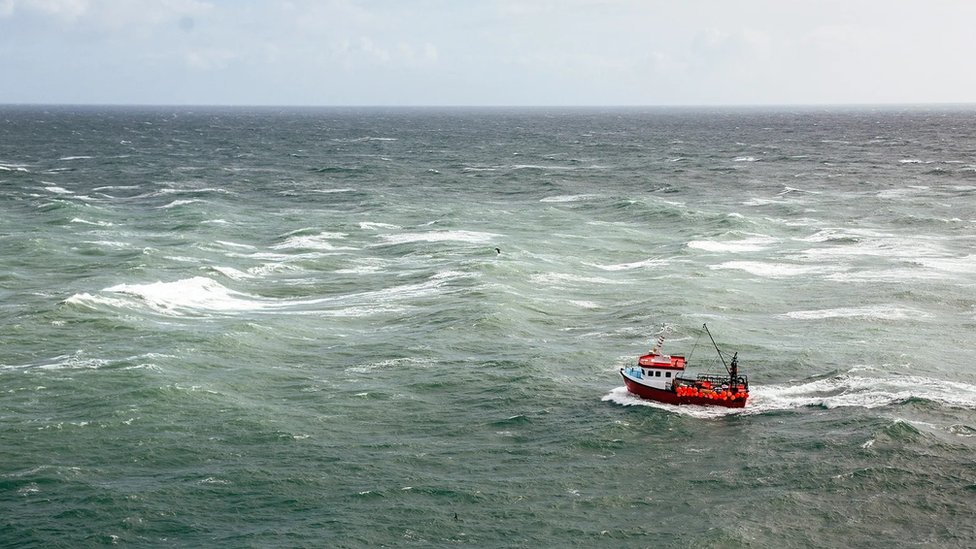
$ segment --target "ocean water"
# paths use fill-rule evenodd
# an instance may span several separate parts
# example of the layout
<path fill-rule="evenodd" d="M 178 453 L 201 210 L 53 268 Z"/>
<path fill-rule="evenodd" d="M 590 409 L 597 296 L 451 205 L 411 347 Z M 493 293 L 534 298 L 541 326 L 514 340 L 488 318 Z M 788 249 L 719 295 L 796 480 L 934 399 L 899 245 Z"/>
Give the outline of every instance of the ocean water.
<path fill-rule="evenodd" d="M 229 547 L 976 547 L 976 343 L 976 109 L 961 107 L 854 109 L 291 109 L 7 107 L 0 113 L 0 547 L 164 546 Z M 688 355 L 694 371 L 721 371 L 721 364 L 701 328 L 706 322 L 724 353 L 736 352 L 753 394 L 744 411 L 656 405 L 627 395 L 618 372 L 667 330 L 666 352 Z"/>

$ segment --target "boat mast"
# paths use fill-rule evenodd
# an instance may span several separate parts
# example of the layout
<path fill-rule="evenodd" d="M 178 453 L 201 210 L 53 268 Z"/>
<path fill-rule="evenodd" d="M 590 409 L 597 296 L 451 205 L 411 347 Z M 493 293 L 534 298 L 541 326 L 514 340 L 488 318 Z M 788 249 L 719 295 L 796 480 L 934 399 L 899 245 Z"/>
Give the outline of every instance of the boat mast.
<path fill-rule="evenodd" d="M 718 347 L 715 341 L 707 327 L 707 325 L 703 323 L 703 327 L 708 335 L 713 344 L 713 345 L 721 359 L 725 368 L 727 372 L 730 376 L 732 375 L 731 371 L 728 366 L 721 351 Z M 735 358 L 732 359 L 735 360 Z"/>

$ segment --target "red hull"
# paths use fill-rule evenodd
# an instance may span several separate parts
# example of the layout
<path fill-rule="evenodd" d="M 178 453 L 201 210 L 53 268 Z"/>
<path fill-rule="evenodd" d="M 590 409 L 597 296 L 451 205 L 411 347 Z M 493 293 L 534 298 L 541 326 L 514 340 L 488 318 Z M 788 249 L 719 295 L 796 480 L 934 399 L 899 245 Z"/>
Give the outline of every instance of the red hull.
<path fill-rule="evenodd" d="M 626 386 L 629 392 L 643 398 L 669 404 L 684 405 L 719 406 L 731 408 L 744 408 L 748 397 L 743 398 L 737 398 L 733 400 L 713 399 L 691 396 L 679 396 L 673 391 L 663 390 L 641 384 L 630 379 L 622 374 Z"/>

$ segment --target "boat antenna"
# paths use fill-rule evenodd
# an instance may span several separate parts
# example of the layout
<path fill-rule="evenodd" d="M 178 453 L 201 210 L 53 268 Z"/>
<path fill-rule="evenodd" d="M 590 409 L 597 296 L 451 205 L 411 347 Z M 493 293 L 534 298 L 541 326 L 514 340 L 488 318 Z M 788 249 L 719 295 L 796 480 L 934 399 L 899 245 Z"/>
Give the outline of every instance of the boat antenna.
<path fill-rule="evenodd" d="M 708 335 L 720 357 L 727 372 L 731 376 L 731 371 L 728 366 L 721 351 L 717 345 L 715 341 L 707 327 L 707 325 L 703 323 L 703 327 Z"/>
<path fill-rule="evenodd" d="M 661 349 L 665 340 L 666 336 L 670 331 L 669 327 L 665 324 L 662 324 L 662 328 L 658 335 L 656 342 L 651 351 L 651 353 L 656 354 L 660 354 Z"/>

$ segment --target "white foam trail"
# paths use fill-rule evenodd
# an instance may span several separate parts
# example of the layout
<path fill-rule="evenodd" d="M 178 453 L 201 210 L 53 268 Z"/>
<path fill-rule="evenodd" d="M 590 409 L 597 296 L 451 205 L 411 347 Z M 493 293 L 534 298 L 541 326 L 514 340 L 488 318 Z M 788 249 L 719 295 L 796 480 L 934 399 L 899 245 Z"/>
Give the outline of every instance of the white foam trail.
<path fill-rule="evenodd" d="M 72 218 L 71 223 L 85 224 L 88 225 L 107 227 L 110 226 L 114 226 L 114 223 L 109 222 L 105 221 L 100 221 L 94 222 L 86 220 L 79 218 Z"/>
<path fill-rule="evenodd" d="M 385 267 L 390 263 L 380 258 L 361 258 L 354 260 L 351 266 L 334 271 L 339 274 L 373 274 L 383 272 Z"/>
<path fill-rule="evenodd" d="M 784 186 L 783 190 L 776 195 L 783 196 L 792 193 L 815 194 L 822 194 L 818 191 L 810 191 L 803 189 L 798 188 L 789 186 Z"/>
<path fill-rule="evenodd" d="M 500 235 L 492 233 L 472 231 L 454 231 L 446 230 L 418 233 L 408 233 L 385 235 L 379 235 L 380 239 L 389 244 L 400 244 L 418 242 L 432 242 L 453 241 L 473 243 L 487 243 L 500 236 Z"/>
<path fill-rule="evenodd" d="M 797 385 L 759 385 L 752 389 L 756 406 L 760 410 L 790 409 L 806 406 L 823 406 L 827 408 L 850 407 L 875 408 L 903 402 L 911 398 L 923 399 L 954 407 L 976 409 L 976 386 L 968 384 L 919 376 L 891 376 L 883 378 L 873 378 L 848 373 Z"/>
<path fill-rule="evenodd" d="M 312 192 L 322 194 L 334 194 L 341 193 L 354 192 L 357 190 L 353 188 L 339 188 L 335 189 L 316 189 L 309 191 Z"/>
<path fill-rule="evenodd" d="M 845 407 L 878 408 L 900 403 L 912 398 L 928 400 L 950 407 L 976 409 L 976 385 L 918 376 L 892 376 L 884 378 L 872 378 L 849 373 L 796 385 L 762 385 L 753 383 L 750 389 L 750 397 L 745 408 L 738 409 L 704 406 L 670 405 L 640 398 L 628 392 L 625 386 L 614 388 L 601 400 L 627 406 L 647 406 L 694 417 L 711 418 L 735 414 L 752 415 L 766 412 L 820 406 L 831 409 Z"/>
<path fill-rule="evenodd" d="M 97 308 L 100 306 L 106 306 L 114 308 L 125 308 L 130 306 L 131 302 L 125 299 L 94 295 L 87 293 L 75 294 L 66 299 L 64 303 L 68 304 L 90 308 Z"/>
<path fill-rule="evenodd" d="M 920 258 L 915 261 L 929 269 L 956 274 L 970 274 L 976 272 L 976 255 L 965 255 L 967 256 L 951 258 L 949 257 L 938 258 L 934 257 L 930 258 Z"/>
<path fill-rule="evenodd" d="M 29 173 L 29 170 L 25 167 L 21 165 L 11 164 L 0 164 L 0 171 L 15 172 Z"/>
<path fill-rule="evenodd" d="M 355 250 L 358 248 L 337 246 L 334 245 L 329 241 L 345 239 L 347 235 L 343 233 L 323 232 L 316 235 L 299 235 L 291 236 L 282 243 L 271 247 L 274 249 L 308 249 L 328 251 L 345 250 Z"/>
<path fill-rule="evenodd" d="M 867 229 L 836 228 L 832 227 L 822 229 L 810 236 L 796 239 L 797 241 L 817 243 L 836 241 L 851 241 L 855 242 L 866 239 L 873 238 L 887 238 L 894 235 Z"/>
<path fill-rule="evenodd" d="M 87 159 L 91 159 L 95 157 L 91 156 L 83 155 L 80 155 L 76 156 L 67 156 L 59 158 L 60 161 L 69 161 Z"/>
<path fill-rule="evenodd" d="M 122 309 L 148 309 L 167 316 L 203 316 L 211 314 L 261 313 L 316 314 L 335 316 L 365 316 L 376 313 L 402 310 L 401 302 L 435 295 L 447 282 L 470 275 L 453 271 L 436 273 L 426 281 L 353 294 L 307 299 L 277 299 L 260 297 L 232 290 L 209 278 L 197 277 L 170 282 L 158 282 L 146 284 L 121 284 L 102 290 L 109 295 L 74 294 L 65 303 L 97 309 L 105 306 Z M 229 277 L 246 276 L 238 271 L 225 269 L 221 272 Z"/>
<path fill-rule="evenodd" d="M 256 277 L 252 274 L 246 273 L 234 268 L 226 267 L 215 266 L 211 268 L 217 272 L 233 280 L 242 280 Z"/>
<path fill-rule="evenodd" d="M 204 277 L 195 277 L 173 282 L 159 282 L 147 284 L 121 284 L 107 288 L 103 291 L 136 298 L 153 310 L 165 314 L 183 315 L 204 312 L 230 312 L 255 311 L 277 307 L 274 302 L 231 290 L 211 279 Z"/>
<path fill-rule="evenodd" d="M 360 222 L 359 227 L 364 230 L 389 229 L 394 230 L 398 230 L 402 228 L 401 226 L 391 224 L 376 222 Z"/>
<path fill-rule="evenodd" d="M 247 249 L 255 249 L 255 246 L 247 244 L 238 243 L 227 241 L 217 240 L 216 243 L 227 247 Z"/>
<path fill-rule="evenodd" d="M 617 284 L 627 284 L 623 281 L 618 281 L 606 278 L 581 276 L 567 273 L 551 273 L 544 273 L 534 274 L 529 277 L 534 283 L 546 286 L 559 285 L 568 283 L 573 284 L 587 285 L 596 284 L 612 285 Z"/>
<path fill-rule="evenodd" d="M 826 275 L 824 279 L 839 282 L 876 282 L 880 281 L 889 282 L 916 281 L 927 280 L 949 279 L 956 278 L 953 276 L 949 276 L 932 271 L 927 272 L 923 270 L 915 268 L 898 268 L 894 269 L 850 272 L 842 272 Z"/>
<path fill-rule="evenodd" d="M 99 192 L 107 190 L 129 190 L 138 189 L 141 187 L 138 185 L 111 185 L 107 186 L 102 186 L 91 189 L 94 191 Z"/>
<path fill-rule="evenodd" d="M 207 188 L 193 189 L 171 188 L 165 188 L 154 192 L 151 196 L 157 196 L 173 194 L 189 194 L 212 193 L 232 194 L 228 191 L 221 188 Z"/>
<path fill-rule="evenodd" d="M 908 308 L 891 305 L 875 305 L 871 306 L 797 311 L 785 313 L 779 316 L 800 320 L 818 320 L 840 318 L 854 318 L 878 320 L 902 320 L 916 318 L 926 318 L 930 316 L 928 313 Z"/>
<path fill-rule="evenodd" d="M 600 195 L 592 194 L 581 194 L 579 195 L 567 195 L 547 197 L 540 199 L 540 202 L 547 203 L 556 203 L 573 202 L 587 200 L 596 198 Z"/>
<path fill-rule="evenodd" d="M 657 268 L 666 266 L 670 264 L 670 260 L 653 258 L 650 258 L 645 260 L 636 262 L 610 265 L 603 265 L 588 263 L 584 263 L 584 265 L 595 267 L 602 270 L 609 271 L 624 271 L 637 269 L 641 269 L 647 267 Z"/>
<path fill-rule="evenodd" d="M 775 238 L 763 235 L 752 237 L 734 241 L 722 241 L 700 240 L 692 241 L 687 244 L 687 247 L 711 252 L 726 253 L 737 253 L 757 251 L 763 250 L 776 242 Z"/>
<path fill-rule="evenodd" d="M 732 269 L 743 270 L 757 276 L 772 278 L 781 278 L 805 275 L 835 273 L 844 269 L 844 267 L 824 265 L 803 265 L 745 261 L 730 261 L 709 267 L 713 269 Z"/>
<path fill-rule="evenodd" d="M 831 261 L 838 258 L 877 257 L 904 260 L 915 260 L 927 257 L 946 257 L 946 252 L 937 240 L 921 238 L 897 238 L 892 235 L 867 231 L 851 231 L 831 230 L 825 234 L 818 233 L 808 238 L 813 239 L 819 238 L 836 239 L 848 237 L 855 242 L 848 244 L 811 248 L 791 257 L 799 260 L 816 262 Z"/>
<path fill-rule="evenodd" d="M 160 209 L 168 209 L 199 202 L 202 202 L 198 200 L 183 199 L 175 200 L 166 205 L 160 207 Z"/>
<path fill-rule="evenodd" d="M 624 385 L 613 389 L 606 395 L 602 397 L 601 401 L 610 402 L 624 406 L 642 406 L 655 408 L 678 414 L 700 418 L 715 418 L 735 414 L 741 414 L 750 410 L 751 400 L 747 403 L 746 408 L 740 409 L 734 409 L 715 406 L 680 405 L 671 405 L 641 398 L 629 392 Z"/>

